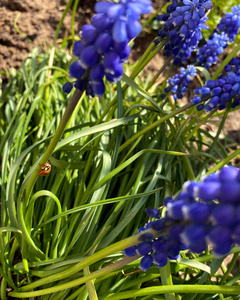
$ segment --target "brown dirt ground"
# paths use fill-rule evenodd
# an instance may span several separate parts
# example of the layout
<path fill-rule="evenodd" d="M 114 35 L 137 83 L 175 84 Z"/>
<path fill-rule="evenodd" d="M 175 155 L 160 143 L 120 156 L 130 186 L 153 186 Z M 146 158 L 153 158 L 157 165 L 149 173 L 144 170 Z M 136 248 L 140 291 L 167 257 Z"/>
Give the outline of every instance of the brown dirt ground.
<path fill-rule="evenodd" d="M 0 0 L 0 70 L 9 69 L 9 67 L 19 68 L 22 61 L 26 58 L 33 48 L 37 46 L 43 49 L 44 42 L 48 46 L 52 45 L 56 28 L 68 1 L 66 0 L 56 0 L 52 1 L 46 0 Z M 87 1 L 81 1 L 76 15 L 75 30 L 79 30 L 83 24 L 89 20 L 94 6 L 95 0 L 89 0 Z M 71 13 L 69 12 L 65 18 L 60 34 L 62 37 L 70 32 Z M 18 33 L 19 29 L 22 33 Z"/>

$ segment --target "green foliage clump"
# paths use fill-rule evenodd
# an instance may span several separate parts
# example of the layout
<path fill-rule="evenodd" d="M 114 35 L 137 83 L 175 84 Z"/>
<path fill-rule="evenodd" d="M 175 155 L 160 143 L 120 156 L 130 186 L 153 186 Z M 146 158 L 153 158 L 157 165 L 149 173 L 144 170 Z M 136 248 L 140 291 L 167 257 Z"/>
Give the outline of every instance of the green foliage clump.
<path fill-rule="evenodd" d="M 160 208 L 164 216 L 163 200 L 180 192 L 185 181 L 194 180 L 218 170 L 224 165 L 238 160 L 240 151 L 236 142 L 225 135 L 223 129 L 226 120 L 232 110 L 229 105 L 226 110 L 219 111 L 215 109 L 208 113 L 199 110 L 187 99 L 175 102 L 170 93 L 161 98 L 168 79 L 177 69 L 166 60 L 163 67 L 155 74 L 143 75 L 144 67 L 158 54 L 160 47 L 151 43 L 140 59 L 133 65 L 127 64 L 122 80 L 113 85 L 106 83 L 106 95 L 101 98 L 91 98 L 77 90 L 67 96 L 62 93 L 62 86 L 69 78 L 68 67 L 72 59 L 67 48 L 68 42 L 65 38 L 62 45 L 40 54 L 36 47 L 18 71 L 13 70 L 9 75 L 7 84 L 1 89 L 0 106 L 1 128 L 0 134 L 1 182 L 0 274 L 1 284 L 1 299 L 21 298 L 49 300 L 58 299 L 170 299 L 237 299 L 240 291 L 237 281 L 240 273 L 240 267 L 235 272 L 235 276 L 231 273 L 238 258 L 239 248 L 233 248 L 229 266 L 225 267 L 224 257 L 216 258 L 210 252 L 211 246 L 199 255 L 183 250 L 179 260 L 168 261 L 168 265 L 161 269 L 152 266 L 146 274 L 138 271 L 139 260 L 123 257 L 122 250 L 139 242 L 139 235 L 134 235 L 140 227 L 149 221 L 143 210 L 148 207 Z M 198 67 L 199 74 L 191 86 L 200 84 L 211 76 L 207 70 Z M 230 2 L 215 1 L 214 7 L 219 8 L 219 16 L 230 8 Z M 39 171 L 48 159 L 51 166 L 51 172 L 46 176 L 40 176 Z M 214 28 L 219 19 L 214 8 L 209 17 L 209 25 Z M 69 1 L 66 12 L 70 7 L 73 1 Z M 228 62 L 223 62 L 220 71 Z M 216 273 L 220 267 L 223 273 Z"/>

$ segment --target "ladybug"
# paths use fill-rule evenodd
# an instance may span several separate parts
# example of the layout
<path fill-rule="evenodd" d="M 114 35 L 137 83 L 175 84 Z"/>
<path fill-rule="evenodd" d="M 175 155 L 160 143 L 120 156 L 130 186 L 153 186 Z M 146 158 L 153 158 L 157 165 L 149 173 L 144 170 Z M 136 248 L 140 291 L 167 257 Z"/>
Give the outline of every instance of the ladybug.
<path fill-rule="evenodd" d="M 48 175 L 51 171 L 51 164 L 47 161 L 44 166 L 41 166 L 41 168 L 38 173 L 39 173 L 40 176 L 44 176 Z"/>

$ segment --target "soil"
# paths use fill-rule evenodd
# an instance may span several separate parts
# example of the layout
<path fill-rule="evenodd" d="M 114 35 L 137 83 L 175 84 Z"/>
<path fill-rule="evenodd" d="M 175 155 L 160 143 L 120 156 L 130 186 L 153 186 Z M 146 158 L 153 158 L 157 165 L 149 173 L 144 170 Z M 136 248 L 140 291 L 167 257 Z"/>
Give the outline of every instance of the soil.
<path fill-rule="evenodd" d="M 52 1 L 46 0 L 0 0 L 0 70 L 9 69 L 10 67 L 19 68 L 22 61 L 26 58 L 33 48 L 37 46 L 41 49 L 43 49 L 45 43 L 48 46 L 52 45 L 55 32 L 68 0 L 56 0 Z M 95 0 L 89 0 L 87 1 L 81 1 L 76 16 L 75 29 L 77 33 L 83 24 L 89 21 L 91 15 L 95 4 Z M 70 33 L 71 15 L 70 11 L 66 16 L 63 24 L 61 28 L 60 37 Z"/>

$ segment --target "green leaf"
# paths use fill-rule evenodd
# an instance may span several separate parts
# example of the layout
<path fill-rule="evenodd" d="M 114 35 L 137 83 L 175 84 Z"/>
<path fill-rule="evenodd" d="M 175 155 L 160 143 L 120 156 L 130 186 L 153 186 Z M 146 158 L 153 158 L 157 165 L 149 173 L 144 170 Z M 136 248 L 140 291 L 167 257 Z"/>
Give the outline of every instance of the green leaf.
<path fill-rule="evenodd" d="M 178 260 L 179 264 L 188 265 L 188 266 L 202 270 L 210 274 L 211 274 L 211 268 L 207 265 L 200 262 L 194 260 L 186 259 L 180 257 Z"/>
<path fill-rule="evenodd" d="M 207 81 L 211 79 L 211 76 L 208 70 L 205 68 L 197 66 L 196 69 L 203 73 L 204 77 L 205 75 L 205 80 Z"/>

